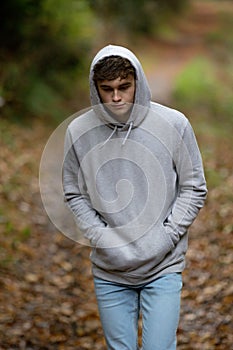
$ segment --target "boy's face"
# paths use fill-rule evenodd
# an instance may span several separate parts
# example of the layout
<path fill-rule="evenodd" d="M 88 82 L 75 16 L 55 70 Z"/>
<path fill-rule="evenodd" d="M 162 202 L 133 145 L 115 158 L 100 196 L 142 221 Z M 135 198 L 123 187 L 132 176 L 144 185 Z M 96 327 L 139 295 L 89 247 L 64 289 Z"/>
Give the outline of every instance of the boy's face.
<path fill-rule="evenodd" d="M 97 81 L 97 86 L 98 90 L 102 103 L 107 104 L 106 106 L 114 115 L 117 120 L 121 122 L 125 122 L 128 120 L 131 108 L 134 101 L 135 89 L 135 80 L 133 75 L 129 75 L 128 77 L 124 79 L 118 78 L 114 80 Z"/>

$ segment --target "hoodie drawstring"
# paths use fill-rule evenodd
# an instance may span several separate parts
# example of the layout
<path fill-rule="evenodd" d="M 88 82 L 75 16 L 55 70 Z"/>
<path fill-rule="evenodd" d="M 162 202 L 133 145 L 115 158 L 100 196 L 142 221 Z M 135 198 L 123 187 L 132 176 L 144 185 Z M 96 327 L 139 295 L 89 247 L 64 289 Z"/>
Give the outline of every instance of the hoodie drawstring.
<path fill-rule="evenodd" d="M 111 134 L 110 135 L 105 141 L 102 145 L 101 147 L 103 147 L 112 137 L 115 133 L 117 129 L 117 125 L 116 124 Z"/>
<path fill-rule="evenodd" d="M 122 147 L 123 146 L 128 138 L 129 135 L 131 131 L 133 126 L 133 122 L 130 122 L 129 129 L 128 127 L 127 133 L 122 143 Z"/>
<path fill-rule="evenodd" d="M 122 143 L 122 145 L 123 147 L 125 143 L 128 138 L 131 131 L 133 127 L 133 122 L 130 122 L 129 127 L 127 131 L 126 135 Z M 104 142 L 101 146 L 101 148 L 110 140 L 117 130 L 118 126 L 116 125 L 115 125 L 113 130 L 109 136 Z"/>

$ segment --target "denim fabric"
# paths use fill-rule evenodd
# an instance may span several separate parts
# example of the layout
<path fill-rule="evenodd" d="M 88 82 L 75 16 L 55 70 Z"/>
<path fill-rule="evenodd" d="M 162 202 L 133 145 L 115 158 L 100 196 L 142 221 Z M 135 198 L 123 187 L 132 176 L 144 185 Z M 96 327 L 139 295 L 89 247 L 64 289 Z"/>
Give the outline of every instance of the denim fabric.
<path fill-rule="evenodd" d="M 100 316 L 108 350 L 134 350 L 138 349 L 138 322 L 140 311 L 142 314 L 142 350 L 176 350 L 176 333 L 179 321 L 180 303 L 180 295 L 182 287 L 182 275 L 179 273 L 171 273 L 163 276 L 149 283 L 135 286 L 119 284 L 103 280 L 98 278 L 94 278 L 96 295 L 99 309 Z"/>

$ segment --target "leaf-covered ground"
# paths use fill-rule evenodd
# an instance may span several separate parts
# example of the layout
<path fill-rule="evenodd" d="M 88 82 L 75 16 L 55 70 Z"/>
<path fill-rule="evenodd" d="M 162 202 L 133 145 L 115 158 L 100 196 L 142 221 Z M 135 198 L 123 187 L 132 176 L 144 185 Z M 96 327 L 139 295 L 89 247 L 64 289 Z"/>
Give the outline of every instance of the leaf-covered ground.
<path fill-rule="evenodd" d="M 40 199 L 38 179 L 38 171 L 41 153 L 52 129 L 37 120 L 31 127 L 14 124 L 3 120 L 0 126 L 0 288 L 0 350 L 66 350 L 105 349 L 94 293 L 89 258 L 89 248 L 75 243 L 56 230 L 47 218 Z M 233 297 L 233 246 L 232 242 L 233 222 L 233 184 L 232 139 L 224 134 L 212 132 L 212 128 L 198 132 L 198 137 L 210 183 L 208 199 L 204 208 L 190 230 L 189 248 L 187 256 L 187 266 L 183 275 L 184 281 L 180 323 L 178 333 L 178 350 L 184 350 L 227 350 L 232 349 L 233 339 L 232 331 Z"/>
<path fill-rule="evenodd" d="M 1 218 L 0 283 L 1 287 L 0 300 L 0 349 L 67 349 L 104 349 L 103 338 L 93 291 L 93 285 L 89 260 L 89 248 L 78 245 L 56 231 L 47 219 L 41 205 L 35 165 L 39 160 L 46 131 L 37 123 L 32 130 L 18 127 L 9 127 L 1 139 Z M 223 181 L 209 192 L 208 201 L 190 232 L 190 245 L 187 257 L 187 267 L 184 273 L 184 285 L 182 297 L 181 319 L 178 333 L 179 349 L 204 349 L 209 350 L 216 349 L 227 350 L 231 348 L 233 340 L 232 333 L 232 306 L 233 300 L 232 265 L 233 259 L 232 248 L 233 184 L 231 150 L 230 142 L 213 143 L 214 150 L 207 162 L 222 174 Z"/>

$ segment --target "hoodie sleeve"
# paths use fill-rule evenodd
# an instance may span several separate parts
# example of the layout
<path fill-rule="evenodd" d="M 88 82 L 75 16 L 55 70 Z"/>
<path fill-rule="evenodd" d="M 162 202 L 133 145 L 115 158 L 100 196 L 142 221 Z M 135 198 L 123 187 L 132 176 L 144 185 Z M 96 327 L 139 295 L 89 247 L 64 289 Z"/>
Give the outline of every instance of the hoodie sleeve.
<path fill-rule="evenodd" d="M 207 193 L 206 183 L 203 168 L 201 156 L 193 130 L 189 122 L 188 121 L 184 131 L 183 136 L 180 142 L 179 147 L 175 161 L 176 170 L 178 175 L 178 195 L 171 210 L 170 214 L 164 224 L 166 231 L 170 236 L 175 245 L 177 244 L 181 238 L 187 231 L 190 226 L 197 216 L 204 203 Z"/>
<path fill-rule="evenodd" d="M 93 208 L 88 194 L 86 188 L 84 177 L 82 176 L 82 172 L 77 154 L 76 153 L 73 145 L 72 138 L 68 129 L 65 140 L 65 155 L 63 165 L 63 182 L 64 198 L 69 208 L 73 212 L 78 227 L 83 233 L 85 237 L 91 240 L 97 233 L 97 228 L 102 228 L 106 227 L 106 223 L 103 220 L 99 213 Z"/>

